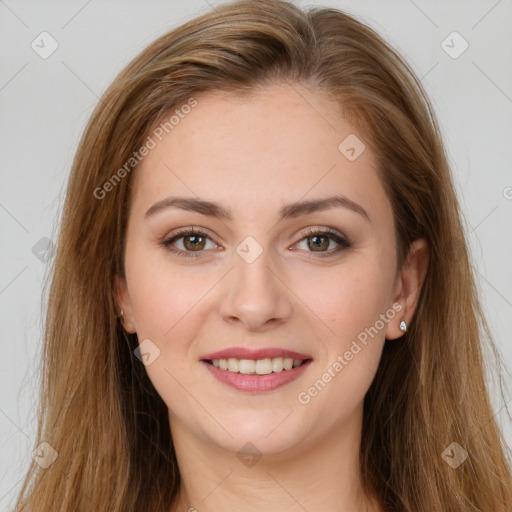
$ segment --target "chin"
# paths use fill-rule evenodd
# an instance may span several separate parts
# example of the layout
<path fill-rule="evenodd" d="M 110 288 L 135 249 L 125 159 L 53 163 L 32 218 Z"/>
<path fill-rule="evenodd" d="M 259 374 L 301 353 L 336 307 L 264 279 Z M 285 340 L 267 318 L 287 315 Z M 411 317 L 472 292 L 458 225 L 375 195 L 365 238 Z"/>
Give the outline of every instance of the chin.
<path fill-rule="evenodd" d="M 254 451 L 258 454 L 276 454 L 294 450 L 303 440 L 305 436 L 304 426 L 293 417 L 293 421 L 288 422 L 287 416 L 291 417 L 295 415 L 289 411 L 281 411 L 279 415 L 273 413 L 265 414 L 260 411 L 250 411 L 250 414 L 244 414 L 228 417 L 224 416 L 218 420 L 226 427 L 232 438 L 223 431 L 216 430 L 204 433 L 209 438 L 208 442 L 217 444 L 220 448 L 237 453 Z"/>

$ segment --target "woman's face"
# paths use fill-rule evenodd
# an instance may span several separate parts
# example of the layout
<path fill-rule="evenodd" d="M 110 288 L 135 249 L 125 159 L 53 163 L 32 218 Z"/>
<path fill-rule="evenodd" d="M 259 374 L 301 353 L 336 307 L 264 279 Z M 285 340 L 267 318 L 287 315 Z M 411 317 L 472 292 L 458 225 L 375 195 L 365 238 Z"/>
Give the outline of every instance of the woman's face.
<path fill-rule="evenodd" d="M 125 329 L 137 333 L 146 365 L 140 364 L 169 408 L 172 434 L 183 431 L 206 443 L 237 451 L 249 441 L 264 453 L 275 453 L 305 445 L 329 434 L 360 429 L 363 400 L 377 369 L 385 339 L 401 336 L 398 326 L 405 313 L 400 275 L 396 273 L 396 250 L 392 208 L 376 172 L 376 159 L 359 133 L 342 118 L 340 110 L 324 97 L 297 84 L 272 86 L 245 99 L 216 94 L 196 95 L 197 105 L 169 129 L 151 135 L 156 144 L 137 168 L 128 223 L 125 259 L 126 281 L 117 280 Z M 290 359 L 306 362 L 289 370 Z M 196 233 L 181 233 L 193 227 Z"/>

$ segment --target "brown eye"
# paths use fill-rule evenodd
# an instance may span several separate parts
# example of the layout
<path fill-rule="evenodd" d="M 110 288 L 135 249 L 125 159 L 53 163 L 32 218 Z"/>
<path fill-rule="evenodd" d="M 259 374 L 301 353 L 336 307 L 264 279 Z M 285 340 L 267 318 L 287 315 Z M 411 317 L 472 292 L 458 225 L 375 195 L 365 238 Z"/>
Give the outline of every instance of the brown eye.
<path fill-rule="evenodd" d="M 184 241 L 183 244 L 186 250 L 195 251 L 204 249 L 206 241 L 206 237 L 196 234 L 186 235 L 186 236 L 182 237 Z"/>
<path fill-rule="evenodd" d="M 205 247 L 209 241 L 213 249 L 219 247 L 205 233 L 191 229 L 187 229 L 173 235 L 168 239 L 160 243 L 169 251 L 179 256 L 190 257 L 195 257 L 206 251 L 210 247 Z"/>
<path fill-rule="evenodd" d="M 306 238 L 310 241 L 308 241 L 308 247 L 314 250 L 318 249 L 322 251 L 328 249 L 330 240 L 330 238 L 331 237 L 314 235 Z"/>
<path fill-rule="evenodd" d="M 303 238 L 296 245 L 307 252 L 311 253 L 315 253 L 320 257 L 324 257 L 333 256 L 346 249 L 351 247 L 351 243 L 341 234 L 329 228 L 325 229 L 311 229 L 305 233 L 302 234 Z M 329 250 L 330 242 L 334 242 L 335 246 Z M 304 243 L 304 247 L 299 246 Z"/>

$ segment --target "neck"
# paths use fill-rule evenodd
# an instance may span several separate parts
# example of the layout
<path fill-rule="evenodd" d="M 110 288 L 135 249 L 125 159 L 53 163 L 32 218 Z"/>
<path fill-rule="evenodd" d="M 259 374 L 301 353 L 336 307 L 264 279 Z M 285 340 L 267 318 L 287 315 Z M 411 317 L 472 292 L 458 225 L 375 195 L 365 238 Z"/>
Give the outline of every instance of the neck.
<path fill-rule="evenodd" d="M 329 433 L 318 439 L 310 439 L 288 451 L 270 454 L 259 454 L 245 457 L 199 438 L 174 416 L 170 416 L 172 435 L 181 477 L 180 492 L 172 512 L 216 512 L 220 510 L 282 511 L 300 512 L 318 510 L 329 512 L 371 512 L 380 510 L 372 499 L 364 495 L 359 478 L 359 453 L 362 418 L 362 405 L 343 425 L 335 424 Z"/>

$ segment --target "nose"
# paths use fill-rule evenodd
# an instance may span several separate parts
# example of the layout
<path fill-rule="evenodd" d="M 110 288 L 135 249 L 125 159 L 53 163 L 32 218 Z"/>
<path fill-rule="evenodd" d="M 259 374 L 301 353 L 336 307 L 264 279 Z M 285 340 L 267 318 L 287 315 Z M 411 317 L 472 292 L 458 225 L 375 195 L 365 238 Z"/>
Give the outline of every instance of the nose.
<path fill-rule="evenodd" d="M 292 301 L 293 293 L 287 285 L 285 279 L 272 269 L 268 251 L 264 250 L 260 256 L 250 264 L 238 255 L 234 256 L 234 268 L 223 281 L 224 287 L 220 309 L 220 313 L 225 321 L 234 324 L 239 324 L 251 331 L 264 331 L 271 327 L 284 323 L 289 319 L 293 311 L 293 305 Z"/>

